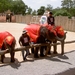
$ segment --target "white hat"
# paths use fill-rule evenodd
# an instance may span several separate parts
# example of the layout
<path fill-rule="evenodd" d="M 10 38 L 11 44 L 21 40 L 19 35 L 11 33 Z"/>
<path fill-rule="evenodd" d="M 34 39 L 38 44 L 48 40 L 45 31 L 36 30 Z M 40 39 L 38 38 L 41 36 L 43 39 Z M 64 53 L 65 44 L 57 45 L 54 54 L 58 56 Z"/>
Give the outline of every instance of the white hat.
<path fill-rule="evenodd" d="M 27 33 L 27 30 L 23 30 L 22 34 L 23 34 Z"/>

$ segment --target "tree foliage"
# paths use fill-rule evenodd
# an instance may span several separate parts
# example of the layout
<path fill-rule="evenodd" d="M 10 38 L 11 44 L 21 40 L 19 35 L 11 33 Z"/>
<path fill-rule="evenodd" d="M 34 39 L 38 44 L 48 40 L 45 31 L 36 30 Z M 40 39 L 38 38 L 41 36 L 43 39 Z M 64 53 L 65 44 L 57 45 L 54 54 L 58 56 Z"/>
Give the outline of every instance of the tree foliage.
<path fill-rule="evenodd" d="M 27 13 L 27 14 L 31 14 L 32 13 L 32 9 L 29 7 L 28 6 Z"/>
<path fill-rule="evenodd" d="M 37 13 L 37 11 L 35 9 L 33 12 L 32 10 L 32 15 L 36 15 Z"/>
<path fill-rule="evenodd" d="M 27 6 L 23 1 L 24 0 L 0 0 L 0 13 L 3 13 L 7 11 L 7 10 L 11 10 L 10 11 L 14 12 L 14 14 L 22 14 L 23 15 L 28 14 L 37 15 L 35 14 L 40 15 L 44 15 L 42 14 L 46 11 L 44 10 L 52 11 L 54 15 L 55 14 L 59 15 L 56 13 L 60 13 L 58 14 L 63 16 L 65 15 L 66 17 L 67 15 L 72 14 L 70 15 L 75 16 L 75 0 L 63 0 L 61 1 L 61 5 L 62 7 L 61 8 L 57 8 L 53 9 L 53 7 L 49 4 L 47 4 L 47 7 L 43 6 L 39 6 L 41 7 L 37 9 L 39 10 L 32 10 L 32 8 Z M 61 10 L 61 11 L 60 12 L 60 10 Z M 66 11 L 65 12 L 65 10 L 66 10 Z M 70 14 L 68 14 L 68 13 L 69 13 Z"/>
<path fill-rule="evenodd" d="M 51 11 L 53 8 L 49 3 L 46 8 L 46 10 Z"/>
<path fill-rule="evenodd" d="M 43 6 L 41 6 L 37 11 L 37 15 L 43 15 L 45 11 L 45 7 Z"/>
<path fill-rule="evenodd" d="M 12 0 L 1 0 L 0 3 L 0 13 L 5 11 L 9 9 L 11 9 L 12 4 Z"/>
<path fill-rule="evenodd" d="M 63 9 L 67 10 L 67 12 L 68 12 L 73 16 L 75 16 L 75 0 L 62 0 L 61 3 L 61 5 Z"/>
<path fill-rule="evenodd" d="M 62 10 L 64 9 L 58 11 L 53 15 L 56 16 L 61 16 L 59 15 L 64 16 L 68 16 L 70 19 L 72 17 L 70 13 L 68 12 L 66 11 L 68 10 Z"/>
<path fill-rule="evenodd" d="M 28 6 L 26 5 L 25 4 L 22 0 L 1 0 L 0 3 L 0 13 L 2 13 L 8 10 L 9 10 L 15 13 L 16 14 L 25 14 L 27 9 L 28 9 Z"/>
<path fill-rule="evenodd" d="M 71 0 L 63 0 L 60 2 L 62 2 L 61 6 L 64 8 L 68 8 L 68 9 L 73 7 L 73 1 Z"/>

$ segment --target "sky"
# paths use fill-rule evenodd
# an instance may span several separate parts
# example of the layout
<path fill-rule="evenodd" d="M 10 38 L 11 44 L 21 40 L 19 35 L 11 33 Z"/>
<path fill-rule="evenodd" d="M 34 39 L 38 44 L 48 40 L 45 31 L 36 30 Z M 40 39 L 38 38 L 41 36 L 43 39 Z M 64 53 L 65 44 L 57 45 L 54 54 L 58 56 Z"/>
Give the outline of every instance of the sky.
<path fill-rule="evenodd" d="M 47 4 L 49 4 L 54 8 L 61 7 L 61 1 L 63 0 L 22 0 L 27 6 L 32 8 L 34 10 L 35 9 L 36 10 L 40 8 L 42 6 L 48 7 L 47 6 Z"/>

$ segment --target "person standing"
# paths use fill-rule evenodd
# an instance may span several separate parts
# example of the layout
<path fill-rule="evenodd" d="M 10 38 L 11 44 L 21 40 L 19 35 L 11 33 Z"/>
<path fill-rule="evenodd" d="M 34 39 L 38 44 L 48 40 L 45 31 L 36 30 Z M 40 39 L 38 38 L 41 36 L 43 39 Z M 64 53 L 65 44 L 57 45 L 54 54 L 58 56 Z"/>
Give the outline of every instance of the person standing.
<path fill-rule="evenodd" d="M 52 12 L 49 12 L 49 16 L 47 17 L 47 21 L 48 25 L 54 26 L 55 24 L 55 20 Z"/>
<path fill-rule="evenodd" d="M 29 46 L 30 40 L 30 38 L 28 34 L 27 35 L 27 30 L 24 30 L 22 33 L 21 37 L 20 35 L 19 42 L 20 46 Z M 29 55 L 30 54 L 29 49 L 25 49 L 27 50 L 23 50 L 22 51 L 23 60 L 25 60 L 28 54 Z M 26 55 L 25 52 L 26 51 Z"/>

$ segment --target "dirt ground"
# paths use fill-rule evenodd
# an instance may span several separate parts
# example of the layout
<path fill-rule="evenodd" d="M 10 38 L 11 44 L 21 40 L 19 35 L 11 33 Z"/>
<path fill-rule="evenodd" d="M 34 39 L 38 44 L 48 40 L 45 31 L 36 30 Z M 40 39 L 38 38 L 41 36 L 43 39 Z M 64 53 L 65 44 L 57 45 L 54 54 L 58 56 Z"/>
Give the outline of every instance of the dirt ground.
<path fill-rule="evenodd" d="M 18 40 L 22 32 L 23 28 L 26 28 L 24 27 L 28 25 L 20 23 L 19 23 L 0 23 L 0 32 L 4 31 L 8 31 L 9 32 L 16 38 L 16 43 L 17 41 L 16 47 L 20 47 L 18 43 Z M 68 52 L 74 50 L 75 50 L 75 43 L 70 43 L 72 44 L 65 44 L 64 50 L 66 51 L 64 52 Z M 73 32 L 67 31 L 66 40 L 64 41 L 68 41 L 75 40 L 75 32 Z M 15 59 L 19 61 L 20 62 L 22 62 L 23 61 L 21 52 L 19 51 L 20 52 L 16 52 L 15 55 Z M 10 62 L 10 54 L 7 54 L 5 55 L 6 57 L 4 61 L 5 63 L 3 64 Z M 60 54 L 61 50 L 61 47 L 59 46 L 61 45 L 57 46 L 57 50 Z M 4 65 L 1 63 L 0 61 L 0 65 Z"/>

